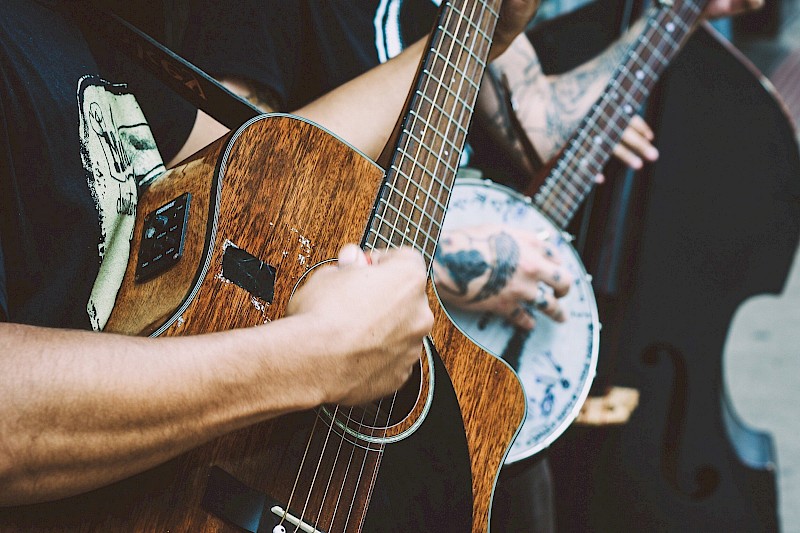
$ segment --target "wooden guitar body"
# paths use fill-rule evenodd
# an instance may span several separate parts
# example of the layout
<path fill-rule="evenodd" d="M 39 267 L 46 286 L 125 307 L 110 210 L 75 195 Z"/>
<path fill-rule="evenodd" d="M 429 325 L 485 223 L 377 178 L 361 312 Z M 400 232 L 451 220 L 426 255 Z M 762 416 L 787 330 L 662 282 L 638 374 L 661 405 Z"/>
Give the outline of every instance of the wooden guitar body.
<path fill-rule="evenodd" d="M 0 531 L 236 531 L 214 514 L 243 525 L 235 507 L 231 492 L 220 469 L 257 493 L 265 495 L 319 531 L 360 531 L 362 514 L 367 513 L 364 531 L 485 531 L 497 472 L 524 416 L 524 401 L 518 380 L 507 365 L 473 345 L 452 326 L 437 303 L 433 302 L 436 319 L 432 336 L 421 351 L 420 366 L 401 392 L 390 417 L 385 408 L 352 411 L 332 406 L 263 423 L 217 439 L 155 470 L 86 495 L 56 503 L 0 511 Z M 140 198 L 130 264 L 107 330 L 132 335 L 184 335 L 260 325 L 282 317 L 294 290 L 313 267 L 330 261 L 345 242 L 362 242 L 383 177 L 383 171 L 366 157 L 315 125 L 288 115 L 266 115 L 250 122 L 228 137 L 213 144 L 156 181 Z M 141 244 L 144 216 L 187 192 L 191 194 L 182 259 L 167 272 L 142 282 L 134 282 L 136 252 Z M 250 517 L 252 531 L 272 531 L 279 517 L 267 504 L 263 517 Z M 274 277 L 271 288 L 268 275 L 251 286 L 253 271 L 243 275 L 236 270 L 254 261 Z M 498 409 L 497 397 L 511 398 L 508 411 Z M 247 251 L 254 259 L 242 262 L 240 252 Z M 228 511 L 212 514 L 208 510 L 228 507 Z M 284 520 L 283 525 L 291 532 L 296 526 Z M 309 440 L 311 426 L 320 437 Z M 338 443 L 322 450 L 325 440 Z M 436 348 L 448 367 L 443 369 Z"/>

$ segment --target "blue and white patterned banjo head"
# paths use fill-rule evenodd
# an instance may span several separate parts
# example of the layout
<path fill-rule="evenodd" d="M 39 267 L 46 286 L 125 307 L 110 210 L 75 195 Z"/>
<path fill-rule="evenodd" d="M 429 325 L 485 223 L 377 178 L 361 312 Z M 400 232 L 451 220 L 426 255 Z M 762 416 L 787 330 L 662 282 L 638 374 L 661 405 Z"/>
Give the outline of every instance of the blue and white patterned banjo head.
<path fill-rule="evenodd" d="M 451 320 L 472 340 L 491 353 L 506 360 L 515 370 L 523 383 L 527 399 L 526 419 L 505 461 L 509 464 L 530 457 L 548 446 L 565 431 L 575 418 L 588 394 L 597 366 L 600 327 L 596 303 L 588 275 L 577 253 L 571 245 L 569 236 L 536 209 L 528 198 L 510 189 L 487 180 L 463 177 L 456 180 L 443 228 L 449 230 L 480 224 L 506 223 L 544 236 L 560 252 L 563 267 L 568 269 L 575 280 L 567 295 L 559 301 L 567 316 L 566 322 L 557 323 L 536 309 L 531 310 L 537 323 L 534 331 L 524 332 L 508 324 L 504 319 L 484 313 L 467 312 L 442 302 Z"/>

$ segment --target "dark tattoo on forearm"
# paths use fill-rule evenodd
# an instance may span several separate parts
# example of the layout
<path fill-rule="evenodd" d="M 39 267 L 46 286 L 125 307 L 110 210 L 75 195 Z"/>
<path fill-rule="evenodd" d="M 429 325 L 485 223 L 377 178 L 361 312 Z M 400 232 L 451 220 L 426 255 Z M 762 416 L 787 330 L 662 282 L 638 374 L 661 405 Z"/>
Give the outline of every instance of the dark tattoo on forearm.
<path fill-rule="evenodd" d="M 456 294 L 462 296 L 466 295 L 471 282 L 480 277 L 488 270 L 489 278 L 474 297 L 468 301 L 473 302 L 479 302 L 497 294 L 505 287 L 516 271 L 518 265 L 520 253 L 517 243 L 509 234 L 502 232 L 488 237 L 488 243 L 496 259 L 494 264 L 485 258 L 481 252 L 474 248 L 446 253 L 437 254 L 437 259 L 447 270 L 457 289 Z M 471 243 L 473 238 L 468 238 Z"/>
<path fill-rule="evenodd" d="M 250 93 L 244 96 L 252 104 L 267 112 L 281 111 L 281 107 L 280 100 L 275 92 L 271 89 L 256 83 L 252 83 L 248 85 Z"/>

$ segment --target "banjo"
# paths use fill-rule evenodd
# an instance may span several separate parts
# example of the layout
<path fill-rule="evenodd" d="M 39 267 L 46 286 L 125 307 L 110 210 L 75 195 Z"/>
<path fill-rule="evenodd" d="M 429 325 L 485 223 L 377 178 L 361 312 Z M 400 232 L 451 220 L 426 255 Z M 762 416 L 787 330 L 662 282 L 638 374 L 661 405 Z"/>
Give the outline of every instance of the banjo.
<path fill-rule="evenodd" d="M 591 281 L 565 229 L 594 185 L 594 177 L 601 172 L 633 116 L 641 107 L 661 74 L 694 28 L 705 4 L 702 0 L 662 0 L 648 10 L 645 27 L 639 37 L 630 45 L 622 62 L 615 71 L 603 94 L 593 106 L 532 198 L 490 181 L 472 176 L 457 179 L 444 225 L 446 231 L 482 223 L 504 223 L 527 229 L 544 238 L 557 248 L 562 258 L 562 268 L 566 268 L 575 280 L 567 295 L 559 300 L 568 318 L 564 323 L 556 323 L 534 308 L 528 309 L 537 321 L 534 331 L 524 332 L 510 325 L 503 319 L 486 313 L 468 312 L 443 302 L 449 317 L 474 342 L 506 361 L 517 371 L 526 391 L 527 416 L 504 463 L 509 464 L 531 457 L 554 442 L 576 418 L 589 392 L 597 367 L 600 324 Z"/>
<path fill-rule="evenodd" d="M 568 271 L 574 280 L 567 295 L 558 300 L 568 319 L 562 323 L 552 321 L 533 306 L 529 310 L 536 320 L 536 327 L 531 331 L 524 331 L 509 324 L 503 318 L 486 313 L 465 311 L 453 305 L 443 304 L 451 320 L 472 340 L 488 351 L 508 362 L 520 377 L 526 393 L 527 413 L 523 426 L 513 443 L 505 462 L 509 464 L 529 457 L 551 444 L 575 418 L 588 394 L 597 366 L 600 324 L 590 276 L 586 272 L 577 251 L 570 244 L 571 236 L 551 221 L 546 212 L 541 212 L 530 198 L 489 180 L 462 176 L 456 181 L 444 225 L 445 232 L 482 222 L 502 223 L 528 229 L 548 241 L 559 253 L 562 259 L 560 268 Z"/>

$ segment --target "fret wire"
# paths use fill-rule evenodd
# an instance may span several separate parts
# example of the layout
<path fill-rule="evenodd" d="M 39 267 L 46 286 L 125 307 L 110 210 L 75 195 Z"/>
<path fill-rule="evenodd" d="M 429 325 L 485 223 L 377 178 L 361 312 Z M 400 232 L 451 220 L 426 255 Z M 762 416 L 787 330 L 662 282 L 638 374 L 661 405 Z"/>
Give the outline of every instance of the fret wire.
<path fill-rule="evenodd" d="M 492 38 L 488 35 L 480 25 L 474 22 L 467 17 L 465 18 L 462 16 L 462 20 L 466 21 L 468 25 L 478 36 L 482 38 L 482 44 L 486 44 L 491 45 Z M 473 47 L 466 47 L 462 50 L 467 52 L 469 56 L 475 59 L 478 63 L 482 63 L 481 58 L 473 52 Z M 457 6 L 453 5 L 452 6 L 453 11 L 462 15 L 463 13 Z M 471 36 L 473 31 L 467 30 L 467 36 Z"/>
<path fill-rule="evenodd" d="M 466 137 L 466 124 L 463 124 L 465 112 L 470 117 L 473 105 L 465 102 L 461 105 L 459 121 L 455 121 L 453 116 L 449 114 L 439 116 L 438 120 L 441 124 L 442 118 L 448 118 L 451 120 L 447 123 L 446 138 L 452 126 L 457 127 L 461 132 L 464 138 L 459 141 L 460 146 L 457 154 L 460 158 L 460 152 Z M 477 92 L 476 90 L 477 84 L 463 75 L 459 81 L 459 87 L 457 93 L 462 94 L 465 89 L 464 85 L 466 81 L 468 85 L 467 91 L 471 85 L 472 90 L 469 96 L 470 100 L 474 102 Z M 475 67 L 480 73 L 485 66 L 485 62 L 479 59 L 471 50 L 467 50 L 467 55 L 466 60 L 476 60 L 478 66 L 472 65 L 474 69 Z M 444 191 L 444 195 L 443 204 L 449 202 L 450 188 L 445 186 L 440 192 Z M 455 178 L 456 168 L 450 168 L 449 180 L 451 184 Z M 480 34 L 473 32 L 473 41 L 477 44 L 488 44 L 487 39 L 482 43 L 477 43 L 477 39 Z M 443 87 L 449 93 L 453 93 L 449 83 Z M 464 19 L 462 16 L 455 33 L 457 34 Z M 434 129 L 435 133 L 441 131 L 441 127 Z M 463 48 L 459 52 L 463 57 L 464 51 Z M 473 11 L 476 7 L 476 4 L 473 4 Z M 433 244 L 435 250 L 435 240 Z M 469 31 L 469 29 L 464 31 Z M 477 79 L 477 71 L 476 76 Z"/>
<path fill-rule="evenodd" d="M 561 201 L 564 208 L 559 211 L 564 213 L 562 217 L 566 226 L 580 205 L 581 201 L 589 191 L 591 187 L 584 183 L 583 190 L 579 193 L 578 197 L 568 196 L 567 197 L 561 196 Z"/>
<path fill-rule="evenodd" d="M 412 214 L 406 213 L 401 207 L 394 204 L 390 201 L 382 198 L 380 202 L 384 203 L 384 207 L 391 209 L 395 214 L 395 229 L 400 226 L 396 223 L 401 218 L 406 221 L 406 230 L 402 232 L 407 235 L 412 226 L 418 233 L 421 229 L 424 221 L 428 221 L 428 228 L 434 227 L 439 230 L 442 226 L 437 222 L 436 218 L 426 212 L 421 210 L 418 206 L 414 206 L 412 212 L 415 210 L 422 214 L 422 215 L 417 221 Z M 430 231 L 421 230 L 429 234 L 430 234 Z"/>
<path fill-rule="evenodd" d="M 464 105 L 468 105 L 462 95 L 453 91 L 445 84 L 440 75 L 428 71 L 427 73 L 434 79 L 440 82 L 445 90 L 447 95 L 451 96 L 459 102 Z M 469 80 L 468 83 L 473 90 L 477 92 L 480 86 Z M 463 76 L 467 75 L 463 72 L 456 66 L 452 66 L 452 63 L 449 63 L 455 71 Z M 446 74 L 443 71 L 442 74 Z"/>
<path fill-rule="evenodd" d="M 484 62 L 470 50 L 465 50 L 469 57 L 466 60 L 473 59 L 474 63 L 467 61 L 467 65 L 483 67 L 485 66 Z M 463 74 L 467 73 L 461 70 L 458 65 L 453 63 L 447 58 L 436 51 L 435 55 L 444 59 L 445 63 L 453 67 L 453 69 Z M 463 79 L 476 90 L 479 88 L 479 84 L 466 77 Z M 454 41 L 460 44 L 460 39 L 445 30 L 443 31 Z"/>
<path fill-rule="evenodd" d="M 433 134 L 438 136 L 444 142 L 451 145 L 454 150 L 458 151 L 460 148 L 456 143 L 434 129 Z M 459 134 L 466 138 L 468 130 L 456 122 L 456 126 Z M 411 111 L 410 116 L 415 117 L 419 117 L 419 120 L 426 126 L 423 131 L 429 130 L 427 120 Z M 434 106 L 444 114 L 445 112 L 442 108 L 433 102 L 429 97 L 421 95 L 421 98 L 432 103 L 432 106 Z M 423 139 L 416 137 L 414 138 L 417 139 L 423 143 Z M 409 132 L 413 137 L 413 131 L 409 130 Z"/>
<path fill-rule="evenodd" d="M 434 150 L 430 147 L 423 144 L 420 150 L 424 150 L 427 156 L 437 159 L 441 167 L 451 173 L 458 171 L 458 161 L 460 158 L 460 148 L 450 152 L 445 156 L 438 155 L 438 151 Z M 419 171 L 427 175 L 436 182 L 437 185 L 445 185 L 444 181 L 441 178 L 437 178 L 428 168 L 420 168 Z M 455 164 L 445 160 L 445 158 L 454 160 Z M 406 175 L 410 178 L 410 174 Z"/>
<path fill-rule="evenodd" d="M 456 122 L 453 118 L 447 115 L 452 121 L 448 124 L 448 129 L 451 125 L 457 127 L 463 135 L 466 135 L 466 128 L 460 124 Z M 443 85 L 440 80 L 440 84 L 437 88 L 437 92 L 444 90 L 451 94 L 457 94 L 452 91 L 448 86 Z M 443 135 L 439 132 L 440 128 L 433 128 L 434 135 L 438 135 L 445 138 L 448 136 Z M 451 165 L 448 165 L 448 169 L 452 172 L 456 172 L 456 168 Z M 466 81 L 472 83 L 471 80 L 467 80 L 463 77 L 461 80 L 463 87 L 463 82 Z M 463 105 L 468 105 L 462 100 L 464 99 L 459 98 L 459 101 L 463 102 Z M 441 115 L 438 120 L 441 122 Z"/>
<path fill-rule="evenodd" d="M 408 231 L 401 231 L 399 227 L 395 224 L 386 224 L 381 225 L 381 229 L 389 229 L 390 231 L 389 235 L 384 237 L 388 240 L 391 241 L 393 237 L 399 236 L 402 240 L 407 241 L 413 244 L 418 244 L 415 239 L 408 235 Z M 436 225 L 437 229 L 441 229 L 441 225 L 437 223 Z M 429 238 L 431 233 L 427 232 Z M 392 204 L 387 204 L 385 205 L 389 206 Z M 403 215 L 399 211 L 398 214 Z M 382 233 L 379 230 L 378 233 Z"/>
<path fill-rule="evenodd" d="M 397 194 L 407 196 L 410 201 L 410 195 L 405 194 L 401 192 L 399 188 L 395 187 L 394 184 L 388 183 L 387 186 L 390 190 L 393 190 L 397 192 Z M 423 191 L 422 187 L 414 181 L 409 179 L 411 185 L 414 185 L 418 191 L 423 193 L 423 195 L 428 193 Z M 420 195 L 415 193 L 413 202 L 416 208 L 420 210 L 422 209 L 416 204 L 416 200 Z M 436 202 L 436 207 L 443 210 L 446 209 L 444 205 L 437 201 Z M 398 169 L 397 171 L 401 176 L 407 177 L 402 171 Z"/>
<path fill-rule="evenodd" d="M 649 76 L 650 79 L 655 79 L 658 77 L 658 73 L 653 70 L 652 66 L 645 61 L 640 63 L 637 58 L 636 69 L 632 73 L 636 81 L 641 82 L 646 81 L 637 77 L 637 73 L 641 72 L 643 76 Z"/>
<path fill-rule="evenodd" d="M 382 248 L 391 248 L 392 242 L 385 236 L 377 231 L 373 228 L 370 228 L 369 233 L 370 235 L 374 236 L 375 240 L 384 241 L 382 242 L 386 245 Z M 426 258 L 429 262 L 433 257 L 424 249 L 419 250 Z M 372 247 L 377 248 L 377 245 Z"/>
<path fill-rule="evenodd" d="M 421 216 L 419 221 L 414 220 L 413 215 L 410 215 L 402 211 L 400 207 L 395 205 L 390 201 L 384 198 L 379 201 L 384 203 L 386 207 L 390 208 L 397 213 L 397 216 L 402 218 L 408 223 L 407 226 L 415 226 L 416 228 L 420 228 L 423 219 L 427 219 L 430 221 L 429 226 L 435 226 L 439 228 L 442 226 L 437 220 L 437 219 L 426 212 L 421 210 L 417 205 L 413 206 L 412 211 L 415 210 L 420 212 L 422 216 Z M 398 218 L 394 219 L 398 221 Z M 407 234 L 407 231 L 403 232 Z"/>
<path fill-rule="evenodd" d="M 446 114 L 448 113 L 442 105 L 431 98 L 431 97 L 424 93 L 417 91 L 417 92 L 422 100 L 428 102 L 430 105 L 432 107 L 441 113 Z M 462 101 L 466 106 L 466 103 L 462 100 L 460 95 L 454 95 L 454 97 Z"/>
<path fill-rule="evenodd" d="M 439 140 L 446 144 L 448 149 L 444 151 L 444 155 L 448 157 L 448 159 L 452 159 L 456 161 L 460 160 L 460 147 L 450 140 L 443 137 Z M 406 129 L 404 131 L 410 139 L 421 146 L 428 151 L 432 151 L 431 147 L 427 146 L 424 139 L 414 134 L 414 132 Z M 458 166 L 451 163 L 450 167 L 456 167 Z M 445 146 L 441 147 L 445 149 Z"/>
<path fill-rule="evenodd" d="M 429 130 L 430 126 L 429 122 L 431 121 L 425 119 L 422 117 L 420 117 L 414 113 L 413 115 L 415 115 L 420 118 L 424 122 L 426 126 L 422 131 Z M 429 151 L 427 155 L 427 160 L 430 160 L 431 155 L 434 155 L 434 156 L 437 161 L 437 167 L 439 162 L 441 162 L 441 158 L 437 156 Z M 423 205 L 422 210 L 425 211 L 428 203 L 429 198 L 430 200 L 430 195 L 425 195 L 425 202 Z M 430 76 L 430 70 L 428 70 L 428 77 L 425 81 L 425 82 L 428 86 L 431 84 L 432 80 L 432 76 Z M 442 85 L 440 81 L 439 82 L 436 88 L 436 92 L 438 95 L 439 89 L 440 91 Z M 418 154 L 421 147 L 425 146 L 424 142 L 420 142 L 418 146 Z M 420 167 L 426 170 L 427 172 L 427 165 L 421 165 Z M 404 149 L 401 155 L 405 155 L 408 151 Z M 450 49 L 452 50 L 453 44 L 451 41 L 450 45 Z M 433 98 L 433 101 L 436 101 L 436 98 Z M 419 232 L 417 232 L 417 237 L 419 234 Z M 407 144 L 407 140 L 406 138 L 406 142 Z M 414 159 L 417 160 L 418 162 L 418 159 Z M 413 118 L 412 121 L 414 120 Z M 438 199 L 438 194 L 437 197 Z"/>
<path fill-rule="evenodd" d="M 399 248 L 407 241 L 413 245 L 414 241 L 404 233 L 396 230 L 395 224 L 385 223 L 381 225 L 381 230 L 388 230 L 388 234 L 386 231 L 380 232 L 381 239 L 389 244 Z"/>
<path fill-rule="evenodd" d="M 452 10 L 457 13 L 463 18 L 471 25 L 479 29 L 481 28 L 474 22 L 472 20 L 470 16 L 465 16 L 463 11 L 454 4 L 451 7 Z M 488 3 L 484 2 L 484 9 L 496 18 L 500 16 Z"/>
<path fill-rule="evenodd" d="M 672 32 L 662 33 L 664 32 L 659 32 L 657 27 L 654 33 L 660 34 L 661 36 L 667 43 L 671 51 L 679 47 L 679 40 L 675 40 L 675 36 Z M 672 21 L 667 21 L 665 25 L 670 23 Z M 676 28 L 677 30 L 681 30 L 681 28 Z"/>
<path fill-rule="evenodd" d="M 669 62 L 668 58 L 662 53 L 660 48 L 656 46 L 650 41 L 644 43 L 645 48 L 647 49 L 650 55 L 659 61 L 661 68 L 665 68 L 668 66 Z"/>
<path fill-rule="evenodd" d="M 638 80 L 634 78 L 627 78 L 631 86 L 630 91 L 624 89 L 622 85 L 618 83 L 615 76 L 601 99 L 606 103 L 610 103 L 614 100 L 621 94 L 624 99 L 629 100 L 635 100 L 630 93 L 640 93 L 645 96 L 649 91 L 646 83 L 652 80 Z M 657 31 L 656 24 L 652 17 L 643 33 L 637 40 L 638 42 L 632 48 L 632 52 L 623 64 L 628 66 L 631 62 L 636 63 L 641 55 L 639 48 L 649 49 L 652 51 L 656 49 L 652 44 L 652 36 L 647 36 L 647 32 Z M 606 118 L 606 123 L 612 134 L 617 135 L 620 139 L 623 129 L 619 125 L 627 125 L 630 119 L 630 113 L 625 113 L 622 117 L 618 111 Z M 561 195 L 565 189 L 564 187 L 559 188 L 555 187 L 546 188 L 542 186 L 541 194 L 537 195 L 537 204 L 543 207 L 553 204 L 553 199 L 554 195 Z M 579 140 L 584 142 L 588 140 L 590 134 L 582 132 L 588 131 L 604 140 L 603 134 L 607 134 L 606 128 L 600 128 L 599 126 L 602 116 L 594 117 L 594 124 L 589 123 L 591 130 L 580 129 L 583 134 L 577 136 Z M 657 71 L 650 66 L 645 61 L 640 68 L 644 72 L 649 73 L 654 79 L 657 75 Z M 666 66 L 668 62 L 664 56 L 659 52 L 652 55 L 662 66 Z M 677 43 L 671 34 L 662 32 L 658 35 L 663 39 L 667 39 L 673 42 L 671 48 L 675 47 Z M 599 143 L 592 143 L 588 145 L 596 150 L 602 149 L 604 143 L 608 144 L 607 140 Z M 678 21 L 675 26 L 688 27 L 682 21 Z M 617 110 L 625 110 L 624 106 L 616 106 Z M 568 150 L 563 160 L 571 155 Z M 559 180 L 557 183 L 570 182 L 567 180 Z M 586 148 L 584 152 L 591 152 L 591 149 Z M 569 188 L 575 190 L 575 186 L 570 185 Z M 565 171 L 564 166 L 562 165 L 560 171 Z M 569 167 L 578 164 L 573 162 Z M 620 74 L 625 72 L 620 69 Z M 675 50 L 669 50 L 670 54 Z M 577 153 L 578 149 L 573 151 Z M 581 160 L 586 161 L 583 157 Z M 598 106 L 598 109 L 603 106 Z"/>
<path fill-rule="evenodd" d="M 427 168 L 414 165 L 412 170 L 417 170 L 423 174 L 427 175 L 430 178 L 431 184 L 436 184 L 438 187 L 438 191 L 448 187 L 448 185 L 429 170 Z M 401 168 L 393 165 L 392 168 L 401 176 L 417 186 L 418 189 L 423 190 L 421 186 L 417 183 L 412 174 L 407 173 Z M 426 194 L 430 195 L 430 190 Z M 444 204 L 439 203 L 440 206 Z"/>
<path fill-rule="evenodd" d="M 432 150 L 427 147 L 423 133 L 422 138 L 418 138 L 412 134 L 413 128 L 410 128 L 404 138 L 407 148 L 410 141 L 416 142 L 418 146 L 416 151 L 418 156 L 422 153 L 422 147 L 426 147 L 427 154 L 425 154 L 427 160 L 429 163 L 433 156 L 436 165 L 432 168 L 439 168 L 442 164 L 448 169 L 453 176 L 452 180 L 456 171 L 455 166 L 446 162 L 438 153 L 434 154 Z M 473 92 L 477 85 L 473 81 L 465 77 L 465 72 L 474 65 L 467 65 L 467 67 L 463 69 L 458 68 L 458 66 L 449 61 L 445 64 L 450 64 L 457 73 L 461 76 L 460 81 L 461 88 L 463 89 L 466 81 L 469 90 L 469 85 L 472 85 Z M 449 146 L 454 147 L 453 143 L 449 141 L 447 134 L 442 135 L 440 132 L 442 128 L 432 128 L 431 124 L 432 120 L 428 119 L 423 131 L 427 131 L 429 134 L 432 130 L 434 136 L 439 135 L 443 137 L 442 146 L 445 147 Z M 441 85 L 440 81 L 440 87 L 437 88 L 437 95 L 443 86 L 449 93 L 449 95 L 455 95 L 456 103 L 462 106 L 460 119 L 463 119 L 464 112 L 467 110 L 471 113 L 471 106 L 465 106 L 466 103 L 459 93 L 455 93 L 449 89 L 449 87 Z M 443 118 L 450 119 L 446 124 L 447 128 L 446 132 L 449 133 L 449 130 L 454 127 L 454 126 L 463 130 L 462 135 L 466 133 L 466 128 L 455 121 L 455 117 L 445 114 L 441 114 L 438 118 L 438 122 L 441 123 Z M 439 196 L 438 194 L 435 200 L 431 195 L 426 195 L 424 207 L 420 209 L 422 213 L 427 213 L 426 206 L 432 200 L 440 209 L 443 203 L 438 200 Z M 436 172 L 428 170 L 429 165 L 422 165 L 423 170 L 423 174 L 427 174 L 432 177 L 434 183 L 439 182 L 439 184 L 444 185 L 445 184 L 436 177 Z M 443 111 L 443 109 L 436 109 L 441 107 L 436 102 L 436 98 L 429 102 L 431 106 L 431 111 Z M 435 241 L 430 239 L 430 236 L 428 242 L 423 251 L 427 251 L 428 246 L 433 245 L 435 250 Z M 445 29 L 446 36 L 456 38 L 457 34 Z M 401 153 L 401 158 L 410 156 L 411 155 L 408 150 Z M 405 174 L 399 168 L 395 168 L 395 172 L 398 176 Z M 439 192 L 440 195 L 443 189 L 448 196 L 449 192 L 449 188 L 445 185 Z M 406 196 L 401 196 L 401 205 L 407 201 Z M 482 34 L 482 31 L 478 33 L 473 32 L 473 39 L 477 39 L 476 35 Z M 388 200 L 385 205 L 392 205 L 392 210 L 396 207 Z M 408 179 L 406 186 L 407 191 L 412 180 Z M 426 79 L 425 82 L 428 86 L 431 84 L 431 79 Z M 453 156 L 459 157 L 460 147 Z M 430 220 L 435 223 L 435 219 L 429 216 Z M 391 196 L 393 190 L 389 189 L 389 195 Z M 414 120 L 423 118 L 418 115 Z M 395 167 L 402 166 L 402 161 L 399 165 L 395 165 Z M 478 68 L 485 66 L 481 63 Z M 458 21 L 460 26 L 462 21 Z M 451 48 L 452 50 L 452 43 L 450 43 Z M 469 53 L 475 56 L 470 51 Z M 447 200 L 445 197 L 445 204 Z"/>
<path fill-rule="evenodd" d="M 438 192 L 449 186 L 444 181 L 425 166 L 414 163 L 419 160 L 419 156 L 413 159 L 407 159 L 399 161 L 401 166 L 391 165 L 394 169 L 410 182 L 415 182 L 413 174 L 416 171 L 429 179 L 431 185 L 436 185 Z M 437 167 L 443 165 L 445 169 L 453 173 L 457 170 L 454 166 L 443 162 L 440 156 L 423 144 L 418 149 L 418 153 L 424 149 L 426 153 L 426 159 L 428 162 L 432 158 L 437 160 Z M 411 172 L 404 171 L 405 163 L 411 165 Z M 399 149 L 398 152 L 401 156 L 407 154 L 406 149 Z M 428 191 L 427 195 L 430 195 L 430 191 Z"/>

